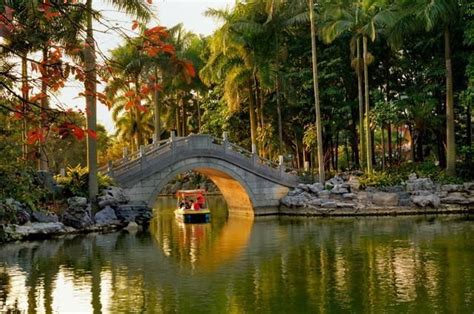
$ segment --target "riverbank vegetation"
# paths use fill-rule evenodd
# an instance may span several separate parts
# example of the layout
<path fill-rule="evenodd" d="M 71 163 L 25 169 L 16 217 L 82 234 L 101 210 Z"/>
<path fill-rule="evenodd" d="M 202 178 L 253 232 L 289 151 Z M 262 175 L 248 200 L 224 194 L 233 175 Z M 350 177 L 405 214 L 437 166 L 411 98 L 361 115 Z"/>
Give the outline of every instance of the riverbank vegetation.
<path fill-rule="evenodd" d="M 204 36 L 187 31 L 181 24 L 168 28 L 154 24 L 152 0 L 113 1 L 117 9 L 130 15 L 130 22 L 126 30 L 118 27 L 96 8 L 96 0 L 24 1 L 0 0 L 0 34 L 2 38 L 0 57 L 0 159 L 1 169 L 0 196 L 20 198 L 35 189 L 24 183 L 24 172 L 47 169 L 55 174 L 69 167 L 88 167 L 87 194 L 93 200 L 99 192 L 97 166 L 138 151 L 142 145 L 168 138 L 173 131 L 179 137 L 203 132 L 220 138 L 225 130 L 230 140 L 274 162 L 283 156 L 286 166 L 322 181 L 335 172 L 361 170 L 368 185 L 391 185 L 407 179 L 411 171 L 444 182 L 473 179 L 472 106 L 474 95 L 474 5 L 468 0 L 339 0 L 335 1 L 277 0 L 237 1 L 233 7 L 223 10 L 209 9 L 206 16 L 220 20 L 220 26 L 212 35 Z M 94 39 L 99 25 L 123 38 L 123 43 L 109 52 L 103 51 Z M 85 99 L 85 110 L 74 110 L 61 98 L 66 86 L 81 86 L 78 97 Z M 109 107 L 115 126 L 116 134 L 109 134 L 96 122 L 98 102 Z M 30 193 L 37 204 L 43 196 Z"/>

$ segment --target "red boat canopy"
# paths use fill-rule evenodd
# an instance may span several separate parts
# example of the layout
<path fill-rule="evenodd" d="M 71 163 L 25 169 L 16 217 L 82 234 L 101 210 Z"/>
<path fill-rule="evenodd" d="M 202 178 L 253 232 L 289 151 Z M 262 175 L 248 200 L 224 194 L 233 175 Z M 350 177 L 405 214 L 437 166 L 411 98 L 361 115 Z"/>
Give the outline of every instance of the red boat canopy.
<path fill-rule="evenodd" d="M 176 192 L 176 196 L 180 197 L 191 196 L 195 196 L 202 195 L 206 193 L 206 190 L 204 189 L 196 189 L 194 190 L 179 190 Z"/>

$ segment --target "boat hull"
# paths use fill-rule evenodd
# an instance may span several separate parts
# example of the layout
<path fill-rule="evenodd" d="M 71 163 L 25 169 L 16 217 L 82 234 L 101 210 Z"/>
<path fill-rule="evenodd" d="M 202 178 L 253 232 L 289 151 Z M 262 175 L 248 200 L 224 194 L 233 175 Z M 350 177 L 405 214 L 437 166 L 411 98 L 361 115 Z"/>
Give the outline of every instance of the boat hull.
<path fill-rule="evenodd" d="M 197 211 L 191 210 L 186 210 L 178 209 L 174 211 L 177 218 L 185 223 L 207 223 L 211 221 L 211 214 L 209 210 L 201 210 Z"/>

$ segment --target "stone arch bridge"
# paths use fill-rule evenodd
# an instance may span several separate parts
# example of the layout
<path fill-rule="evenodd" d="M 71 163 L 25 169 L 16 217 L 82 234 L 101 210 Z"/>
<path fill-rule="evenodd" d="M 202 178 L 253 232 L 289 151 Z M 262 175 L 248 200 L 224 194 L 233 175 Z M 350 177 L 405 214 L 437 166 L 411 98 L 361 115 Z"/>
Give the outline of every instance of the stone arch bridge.
<path fill-rule="evenodd" d="M 135 154 L 114 162 L 109 162 L 107 167 L 99 170 L 104 173 L 108 173 L 125 191 L 132 201 L 143 201 L 152 206 L 160 192 L 167 183 L 178 175 L 186 171 L 193 170 L 206 176 L 212 180 L 222 193 L 227 203 L 231 214 L 259 215 L 274 214 L 278 211 L 279 200 L 292 188 L 298 184 L 298 176 L 289 173 L 285 168 L 280 157 L 280 164 L 262 158 L 253 153 L 227 141 L 225 135 L 223 140 L 206 135 L 191 135 L 187 137 L 176 138 L 172 135 L 170 139 L 141 147 L 140 151 Z"/>

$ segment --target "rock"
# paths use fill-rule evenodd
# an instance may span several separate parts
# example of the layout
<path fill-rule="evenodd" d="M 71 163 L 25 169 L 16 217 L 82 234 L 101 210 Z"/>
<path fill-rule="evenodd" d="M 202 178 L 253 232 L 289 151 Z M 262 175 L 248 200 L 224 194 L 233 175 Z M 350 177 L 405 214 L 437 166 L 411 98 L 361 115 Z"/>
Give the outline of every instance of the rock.
<path fill-rule="evenodd" d="M 289 196 L 295 196 L 300 194 L 304 192 L 304 191 L 298 188 L 295 188 L 295 189 L 289 192 L 288 195 Z"/>
<path fill-rule="evenodd" d="M 103 207 L 108 206 L 113 206 L 112 204 L 118 205 L 119 204 L 124 204 L 130 201 L 128 197 L 125 193 L 122 188 L 118 187 L 110 186 L 103 190 L 101 194 L 98 198 L 99 205 L 102 209 L 101 202 L 103 206 Z M 108 202 L 109 204 L 106 203 Z"/>
<path fill-rule="evenodd" d="M 321 199 L 329 199 L 331 193 L 329 193 L 331 192 L 327 190 L 323 190 L 318 193 L 318 197 Z"/>
<path fill-rule="evenodd" d="M 344 199 L 356 199 L 357 197 L 358 196 L 354 193 L 346 193 L 342 195 Z"/>
<path fill-rule="evenodd" d="M 83 197 L 72 197 L 67 199 L 67 204 L 68 202 L 69 207 L 83 207 L 87 206 L 87 198 Z"/>
<path fill-rule="evenodd" d="M 355 192 L 359 191 L 360 187 L 360 183 L 359 178 L 355 177 L 356 176 L 351 176 L 348 181 L 347 184 L 350 186 L 351 192 Z"/>
<path fill-rule="evenodd" d="M 332 194 L 344 194 L 349 193 L 348 189 L 342 184 L 336 184 L 331 191 Z"/>
<path fill-rule="evenodd" d="M 311 185 L 308 185 L 308 187 L 311 192 L 315 194 L 317 194 L 321 191 L 324 190 L 324 186 L 320 183 L 318 182 Z"/>
<path fill-rule="evenodd" d="M 139 224 L 147 224 L 152 216 L 152 210 L 145 203 L 140 202 L 136 203 L 132 203 L 119 205 L 115 210 L 115 213 L 118 219 L 123 222 L 131 222 L 133 221 Z"/>
<path fill-rule="evenodd" d="M 140 230 L 140 227 L 136 222 L 132 221 L 128 223 L 127 227 L 126 227 L 123 229 L 129 232 L 136 232 Z"/>
<path fill-rule="evenodd" d="M 308 201 L 307 200 L 307 205 L 314 207 L 320 206 L 322 202 L 322 200 L 318 198 L 313 198 Z"/>
<path fill-rule="evenodd" d="M 446 185 L 442 185 L 441 187 L 441 191 L 445 191 L 449 193 L 454 192 L 460 192 L 464 190 L 464 186 L 462 185 L 452 184 L 448 184 Z"/>
<path fill-rule="evenodd" d="M 10 240 L 18 240 L 30 237 L 35 237 L 47 235 L 53 235 L 66 233 L 68 231 L 64 225 L 60 222 L 40 223 L 36 222 L 28 225 L 23 226 L 15 225 L 10 225 L 4 228 L 4 232 L 9 235 L 8 236 Z"/>
<path fill-rule="evenodd" d="M 366 192 L 359 192 L 357 195 L 357 201 L 362 204 L 367 205 L 371 203 L 372 193 Z"/>
<path fill-rule="evenodd" d="M 391 206 L 389 207 L 397 206 L 399 202 L 399 197 L 397 193 L 379 192 L 377 192 L 373 194 L 372 198 L 372 202 L 374 205 L 381 206 Z"/>
<path fill-rule="evenodd" d="M 37 177 L 39 182 L 49 191 L 53 193 L 55 193 L 59 192 L 59 190 L 51 172 L 44 170 L 40 170 L 38 171 L 37 172 Z"/>
<path fill-rule="evenodd" d="M 416 173 L 412 173 L 408 176 L 408 180 L 411 181 L 413 181 L 417 179 L 417 177 Z"/>
<path fill-rule="evenodd" d="M 424 195 L 415 195 L 411 197 L 412 202 L 416 205 L 420 207 L 425 207 L 430 206 L 434 208 L 438 208 L 440 204 L 440 198 L 435 194 L 426 194 Z"/>
<path fill-rule="evenodd" d="M 427 178 L 417 178 L 419 179 L 412 180 L 408 180 L 406 183 L 407 191 L 409 191 L 430 190 L 430 191 L 435 189 L 435 186 L 431 179 Z"/>
<path fill-rule="evenodd" d="M 118 219 L 116 215 L 114 209 L 109 206 L 108 206 L 103 209 L 99 211 L 95 214 L 94 219 L 95 223 L 101 225 L 107 225 L 112 224 L 118 222 Z"/>
<path fill-rule="evenodd" d="M 56 214 L 49 212 L 37 211 L 33 211 L 31 215 L 33 221 L 41 223 L 57 223 L 59 220 L 58 216 Z"/>
<path fill-rule="evenodd" d="M 399 199 L 399 203 L 398 206 L 405 207 L 409 207 L 413 205 L 413 204 L 410 198 L 406 199 Z"/>
<path fill-rule="evenodd" d="M 337 205 L 336 203 L 337 208 L 356 208 L 356 204 L 352 202 L 337 202 Z"/>
<path fill-rule="evenodd" d="M 474 190 L 474 182 L 467 182 L 463 184 L 465 192 L 466 191 L 470 191 Z"/>
<path fill-rule="evenodd" d="M 470 203 L 470 201 L 463 193 L 459 192 L 452 192 L 454 193 L 449 193 L 447 197 L 443 197 L 441 200 L 442 203 L 449 204 L 453 204 L 466 205 Z"/>
<path fill-rule="evenodd" d="M 384 192 L 395 193 L 400 193 L 405 192 L 405 187 L 400 185 L 397 185 L 393 186 L 389 186 L 384 188 L 383 190 Z"/>
<path fill-rule="evenodd" d="M 308 185 L 304 184 L 298 184 L 296 188 L 296 189 L 300 189 L 300 190 L 308 192 L 309 190 L 309 189 Z"/>
<path fill-rule="evenodd" d="M 18 201 L 12 198 L 9 198 L 5 199 L 5 205 L 9 207 L 11 214 L 15 217 L 13 223 L 16 223 L 21 225 L 25 224 L 29 222 L 31 218 L 30 212 L 25 205 Z"/>
<path fill-rule="evenodd" d="M 337 205 L 336 201 L 330 200 L 323 200 L 321 204 L 321 207 L 324 208 L 336 208 L 337 206 Z"/>
<path fill-rule="evenodd" d="M 69 206 L 65 213 L 62 216 L 62 221 L 64 225 L 72 227 L 76 229 L 83 229 L 88 227 L 92 225 L 93 223 L 91 215 L 91 209 L 90 205 L 86 206 Z M 74 203 L 75 205 L 82 204 L 82 202 Z"/>

